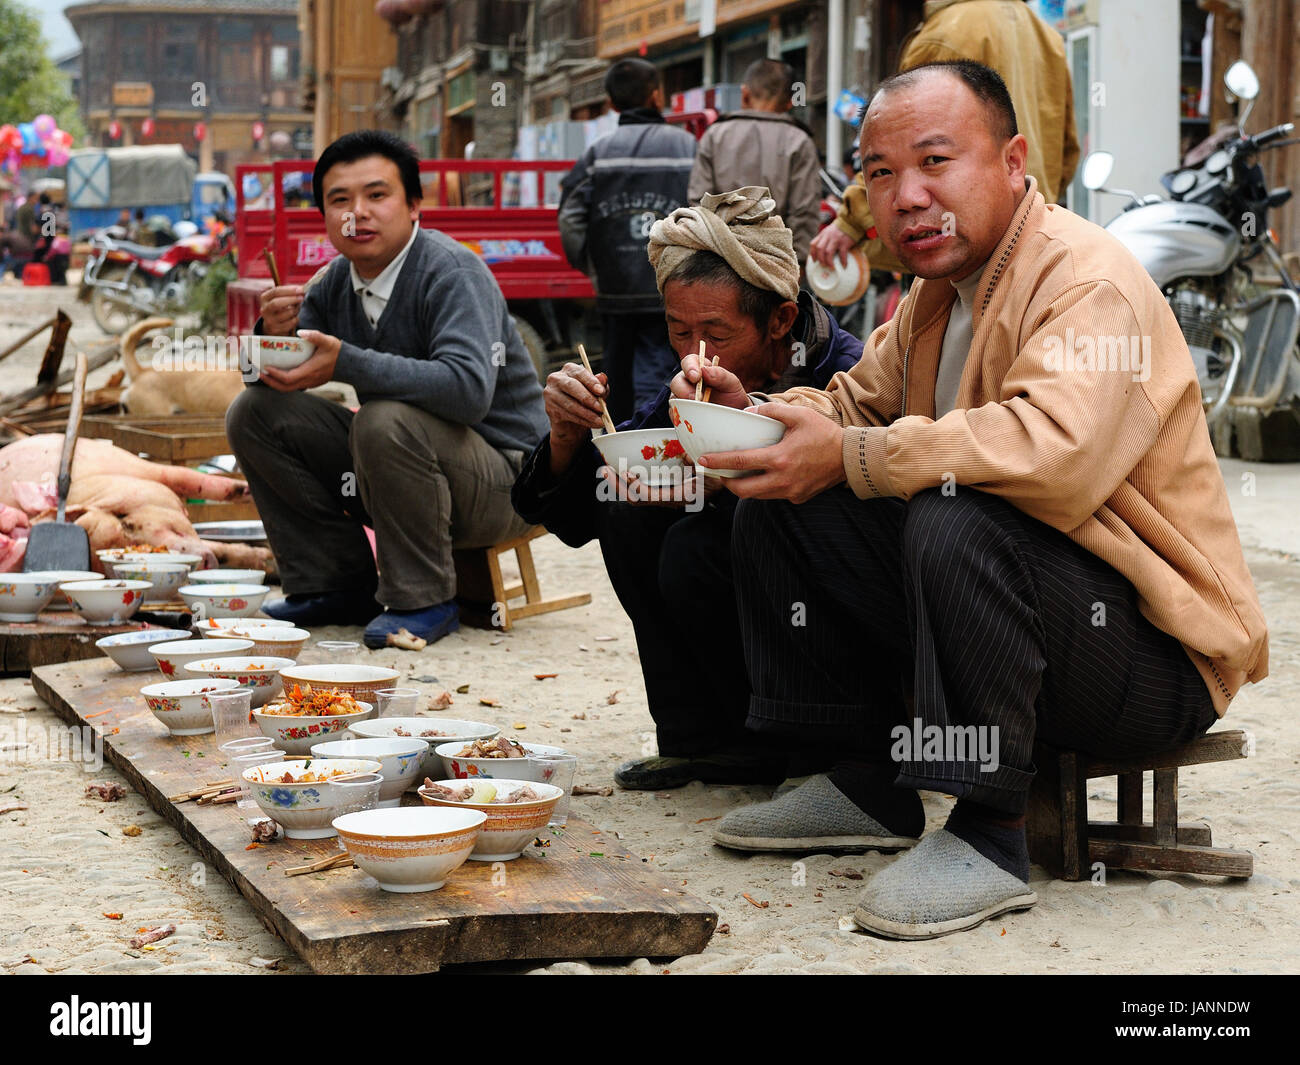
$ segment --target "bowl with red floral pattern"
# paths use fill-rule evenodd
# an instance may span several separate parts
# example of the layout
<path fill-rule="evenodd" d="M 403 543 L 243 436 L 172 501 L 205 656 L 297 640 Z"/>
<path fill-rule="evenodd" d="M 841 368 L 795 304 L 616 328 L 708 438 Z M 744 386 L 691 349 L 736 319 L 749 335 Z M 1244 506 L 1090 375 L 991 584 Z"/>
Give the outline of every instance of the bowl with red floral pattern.
<path fill-rule="evenodd" d="M 633 475 L 642 483 L 652 487 L 669 487 L 682 484 L 685 474 L 685 451 L 673 427 L 632 430 L 601 434 L 593 433 L 593 440 L 608 466 L 623 476 Z"/>
<path fill-rule="evenodd" d="M 117 623 L 127 620 L 137 612 L 143 602 L 145 591 L 153 587 L 152 582 L 143 580 L 101 580 L 62 583 L 60 589 L 73 607 L 88 623 Z"/>

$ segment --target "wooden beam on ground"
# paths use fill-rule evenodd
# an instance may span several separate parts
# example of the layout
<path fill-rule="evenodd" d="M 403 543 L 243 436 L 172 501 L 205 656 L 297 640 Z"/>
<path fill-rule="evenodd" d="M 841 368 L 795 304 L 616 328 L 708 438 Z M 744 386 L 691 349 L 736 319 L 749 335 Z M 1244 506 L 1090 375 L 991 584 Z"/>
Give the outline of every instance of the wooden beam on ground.
<path fill-rule="evenodd" d="M 63 362 L 65 346 L 72 322 L 68 315 L 61 308 L 56 314 L 51 336 L 38 371 L 37 384 L 41 385 L 56 378 Z"/>
<path fill-rule="evenodd" d="M 34 386 L 14 395 L 0 399 L 0 415 L 7 415 L 24 407 L 33 400 L 46 395 L 72 380 L 74 370 L 68 369 L 59 373 L 55 379 Z M 92 371 L 107 364 L 118 356 L 117 340 L 112 340 L 96 347 L 88 355 L 88 370 Z"/>

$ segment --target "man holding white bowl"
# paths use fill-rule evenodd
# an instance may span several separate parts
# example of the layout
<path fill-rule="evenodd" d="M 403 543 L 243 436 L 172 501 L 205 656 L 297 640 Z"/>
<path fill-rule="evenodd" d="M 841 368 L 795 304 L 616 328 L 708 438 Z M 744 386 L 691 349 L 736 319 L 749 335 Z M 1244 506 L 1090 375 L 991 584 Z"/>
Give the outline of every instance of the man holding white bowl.
<path fill-rule="evenodd" d="M 513 504 L 529 522 L 541 523 L 572 547 L 598 538 L 613 588 L 633 623 L 650 712 L 656 724 L 658 752 L 627 761 L 615 771 L 615 781 L 623 788 L 659 790 L 699 780 L 709 783 L 775 783 L 786 777 L 790 752 L 757 742 L 744 728 L 749 696 L 730 562 L 732 522 L 736 500 L 717 479 L 674 478 L 668 486 L 617 483 L 590 436 L 601 424 L 600 399 L 609 396 L 606 379 L 572 363 L 548 377 L 544 395 L 551 429 L 527 461 L 513 489 Z M 651 228 L 649 254 L 664 303 L 669 337 L 679 359 L 700 345 L 750 389 L 780 390 L 801 385 L 824 387 L 835 373 L 855 365 L 863 342 L 842 329 L 813 296 L 798 289 L 799 268 L 791 231 L 775 213 L 767 188 L 748 187 L 719 195 L 706 195 L 697 207 L 680 208 Z M 675 444 L 667 384 L 606 442 L 636 432 Z"/>
<path fill-rule="evenodd" d="M 702 467 L 763 470 L 729 485 L 739 497 L 732 547 L 751 684 L 749 727 L 822 745 L 838 764 L 771 801 L 733 811 L 714 826 L 714 842 L 737 850 L 786 852 L 912 848 L 871 878 L 853 916 L 859 927 L 896 939 L 925 939 L 969 928 L 997 914 L 1032 907 L 1025 820 L 1035 738 L 1097 757 L 1129 757 L 1170 749 L 1206 732 L 1241 686 L 1268 673 L 1267 632 L 1207 430 L 1193 362 L 1166 300 L 1134 257 L 1101 228 L 1045 201 L 1026 171 L 1026 148 L 1004 83 L 991 69 L 966 61 L 926 65 L 884 81 L 866 110 L 860 144 L 871 207 L 885 243 L 918 278 L 891 322 L 872 333 L 860 363 L 821 390 L 801 388 L 764 400 L 722 367 L 703 369 L 714 403 L 757 410 L 787 425 L 783 441 L 765 449 L 702 456 Z M 1147 366 L 1062 361 L 1062 343 L 1150 337 Z M 956 798 L 944 828 L 926 835 L 921 789 Z M 679 397 L 692 396 L 701 369 L 690 356 L 671 387 Z"/>
<path fill-rule="evenodd" d="M 459 627 L 452 548 L 489 546 L 528 528 L 509 505 L 509 486 L 547 426 L 539 383 L 495 279 L 477 255 L 454 240 L 418 225 L 422 191 L 416 154 L 394 134 L 366 130 L 345 135 L 324 149 L 313 174 L 314 197 L 339 256 L 311 286 L 279 285 L 264 292 L 258 333 L 301 337 L 315 346 L 307 360 L 292 369 L 263 368 L 260 379 L 237 398 L 227 414 L 227 432 L 266 527 L 287 598 L 263 606 L 265 614 L 300 625 L 365 624 L 365 645 L 379 648 L 401 628 L 431 643 Z M 355 412 L 306 391 L 333 380 L 354 385 L 362 406 Z M 374 530 L 378 569 L 365 533 L 366 524 Z"/>

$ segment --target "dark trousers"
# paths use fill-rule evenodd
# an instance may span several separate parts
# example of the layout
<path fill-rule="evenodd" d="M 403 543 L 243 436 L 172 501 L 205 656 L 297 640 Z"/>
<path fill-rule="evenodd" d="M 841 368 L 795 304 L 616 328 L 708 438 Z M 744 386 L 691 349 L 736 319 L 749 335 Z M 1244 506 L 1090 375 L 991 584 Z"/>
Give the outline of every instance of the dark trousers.
<path fill-rule="evenodd" d="M 655 721 L 660 755 L 683 757 L 702 755 L 721 748 L 746 745 L 745 720 L 749 705 L 749 684 L 745 669 L 730 558 L 731 529 L 734 505 L 707 506 L 696 514 L 659 507 L 612 502 L 598 508 L 598 535 L 609 577 L 620 602 L 633 623 L 650 712 Z"/>
<path fill-rule="evenodd" d="M 670 344 L 663 310 L 658 310 L 652 313 L 602 314 L 604 341 L 602 366 L 608 377 L 611 394 L 608 404 L 610 414 L 616 424 L 629 419 L 641 405 L 655 398 L 665 383 L 679 371 L 679 361 Z"/>
<path fill-rule="evenodd" d="M 521 533 L 528 527 L 510 505 L 509 490 L 522 465 L 522 452 L 499 452 L 474 431 L 403 403 L 376 400 L 365 403 L 355 414 L 347 408 L 305 392 L 280 393 L 263 386 L 248 387 L 228 409 L 226 423 L 231 445 L 263 519 L 286 594 L 373 590 L 382 605 L 397 610 L 418 609 L 447 601 L 457 593 L 452 548 L 488 546 Z M 363 526 L 374 529 L 376 552 L 372 554 Z"/>
<path fill-rule="evenodd" d="M 789 735 L 856 760 L 897 766 L 899 786 L 950 793 L 1014 813 L 1021 811 L 1034 771 L 1031 755 L 1035 738 L 1099 756 L 1124 756 L 1165 749 L 1200 735 L 1217 719 L 1206 685 L 1179 642 L 1157 629 L 1138 612 L 1135 589 L 1122 575 L 1064 535 L 991 495 L 959 486 L 951 496 L 933 488 L 909 500 L 860 501 L 842 486 L 801 504 L 741 501 L 733 528 L 733 558 L 747 662 L 753 688 L 748 727 Z M 972 754 L 951 758 L 951 749 L 919 753 L 910 736 L 937 734 L 931 729 L 982 728 L 986 741 L 996 737 L 997 769 Z"/>

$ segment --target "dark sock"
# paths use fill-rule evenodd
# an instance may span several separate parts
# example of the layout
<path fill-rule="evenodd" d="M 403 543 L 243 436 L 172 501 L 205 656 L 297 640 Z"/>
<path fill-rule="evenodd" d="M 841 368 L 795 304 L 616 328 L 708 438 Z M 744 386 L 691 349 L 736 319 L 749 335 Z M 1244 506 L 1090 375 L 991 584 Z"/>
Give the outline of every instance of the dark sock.
<path fill-rule="evenodd" d="M 1012 814 L 963 799 L 957 802 L 945 826 L 946 830 L 966 842 L 983 856 L 1024 882 L 1028 884 L 1030 865 L 1026 839 L 1024 813 Z"/>
<path fill-rule="evenodd" d="M 892 784 L 897 770 L 892 766 L 839 764 L 828 775 L 831 783 L 858 807 L 896 836 L 919 838 L 924 830 L 925 818 L 923 806 L 919 796 L 915 791 L 897 788 Z"/>

